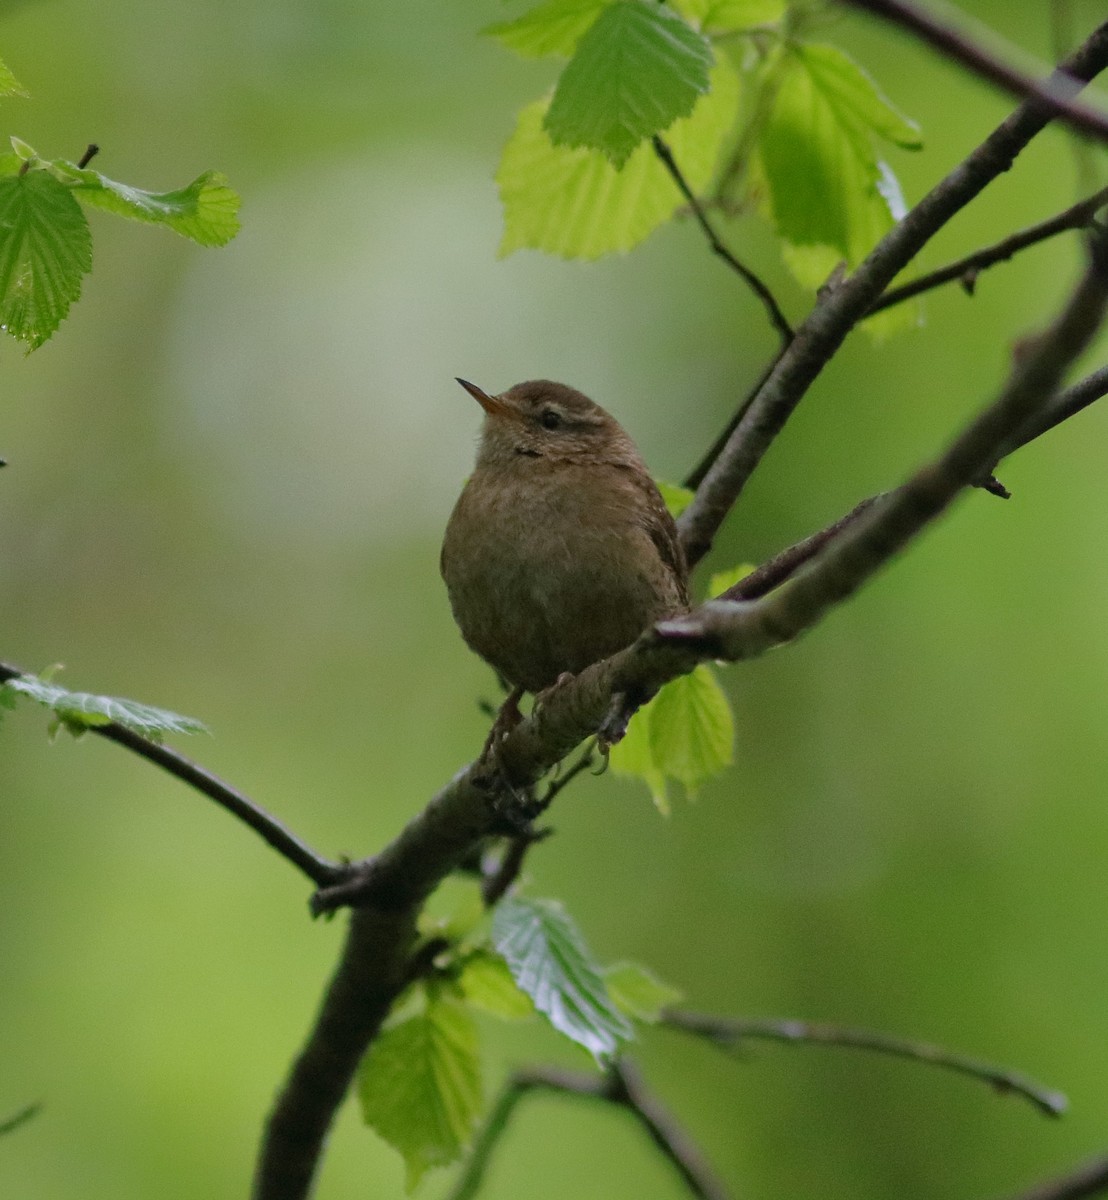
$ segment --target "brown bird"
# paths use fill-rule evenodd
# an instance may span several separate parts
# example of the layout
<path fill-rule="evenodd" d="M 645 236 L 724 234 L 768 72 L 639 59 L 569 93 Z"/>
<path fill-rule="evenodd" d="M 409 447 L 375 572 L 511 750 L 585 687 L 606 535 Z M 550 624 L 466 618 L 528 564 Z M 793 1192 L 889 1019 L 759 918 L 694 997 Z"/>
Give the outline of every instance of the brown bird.
<path fill-rule="evenodd" d="M 515 689 L 504 707 L 507 716 L 524 690 L 536 693 L 629 645 L 653 622 L 689 609 L 687 567 L 672 517 L 631 438 L 610 414 L 574 388 L 544 380 L 522 382 L 495 397 L 459 378 L 486 413 L 474 471 L 460 495 L 445 531 L 440 563 L 454 615 L 466 642 Z"/>

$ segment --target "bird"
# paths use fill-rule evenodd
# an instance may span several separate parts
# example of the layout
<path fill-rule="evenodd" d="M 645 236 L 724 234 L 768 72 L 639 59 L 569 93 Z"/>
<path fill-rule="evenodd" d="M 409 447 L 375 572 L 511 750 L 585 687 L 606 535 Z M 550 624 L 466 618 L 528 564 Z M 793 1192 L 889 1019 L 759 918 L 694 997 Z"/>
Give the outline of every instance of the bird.
<path fill-rule="evenodd" d="M 548 380 L 528 380 L 492 396 L 467 380 L 457 380 L 485 411 L 474 472 L 466 482 L 446 526 L 439 563 L 454 617 L 466 643 L 512 688 L 497 720 L 509 727 L 519 719 L 518 701 L 526 691 L 542 699 L 557 683 L 629 645 L 653 622 L 689 611 L 688 567 L 673 519 L 633 440 L 613 416 L 577 389 Z"/>

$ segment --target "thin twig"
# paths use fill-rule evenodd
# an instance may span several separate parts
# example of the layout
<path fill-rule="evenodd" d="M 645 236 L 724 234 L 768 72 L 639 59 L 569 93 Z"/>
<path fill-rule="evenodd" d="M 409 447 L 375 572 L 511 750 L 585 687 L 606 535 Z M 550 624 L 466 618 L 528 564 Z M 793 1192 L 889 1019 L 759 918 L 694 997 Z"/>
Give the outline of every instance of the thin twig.
<path fill-rule="evenodd" d="M 42 1109 L 42 1102 L 36 1102 L 25 1107 L 0 1123 L 0 1136 L 9 1134 L 36 1116 Z"/>
<path fill-rule="evenodd" d="M 695 564 L 710 549 L 714 536 L 762 459 L 820 372 L 889 284 L 932 237 L 991 182 L 1010 167 L 1015 158 L 1050 121 L 1050 113 L 1037 101 L 1025 101 L 887 233 L 854 273 L 824 293 L 765 382 L 699 485 L 694 499 L 677 523 L 689 564 Z M 1087 80 L 1108 66 L 1108 22 L 1103 22 L 1061 67 L 1069 78 Z"/>
<path fill-rule="evenodd" d="M 734 601 L 755 600 L 767 594 L 790 578 L 802 567 L 813 559 L 875 504 L 888 498 L 892 493 L 885 492 L 864 499 L 845 515 L 826 527 L 779 552 L 715 598 Z M 1057 394 L 1035 423 L 1025 428 L 1002 453 L 991 469 L 996 468 L 1000 460 L 1082 411 L 1094 402 L 1108 394 L 1108 365 L 1097 370 Z"/>
<path fill-rule="evenodd" d="M 1012 1197 L 1007 1200 L 1082 1200 L 1108 1191 L 1108 1155 L 1093 1160 L 1060 1177 L 1044 1181 Z"/>
<path fill-rule="evenodd" d="M 701 205 L 678 166 L 670 149 L 660 136 L 653 135 L 652 145 L 656 155 L 666 168 L 684 197 L 693 215 L 708 241 L 712 251 L 737 272 L 755 294 L 764 307 L 771 323 L 779 335 L 783 346 L 787 346 L 795 335 L 792 328 L 768 286 L 753 271 L 740 261 L 720 239 Z"/>
<path fill-rule="evenodd" d="M 336 883 L 345 876 L 348 869 L 319 855 L 276 818 L 240 791 L 178 752 L 151 740 L 115 722 L 90 727 L 88 732 L 120 745 L 160 767 L 206 796 L 257 833 L 273 849 L 320 887 Z M 0 684 L 27 674 L 10 664 L 0 663 Z"/>
<path fill-rule="evenodd" d="M 92 159 L 99 153 L 100 147 L 94 143 L 89 143 L 81 157 L 76 164 L 78 168 L 82 169 L 88 166 Z"/>
<path fill-rule="evenodd" d="M 772 1020 L 723 1018 L 670 1008 L 662 1017 L 662 1025 L 706 1040 L 726 1050 L 734 1050 L 747 1040 L 766 1040 L 783 1043 L 819 1045 L 864 1050 L 932 1065 L 979 1080 L 1002 1092 L 1008 1092 L 1021 1096 L 1046 1115 L 1057 1117 L 1066 1111 L 1068 1101 L 1062 1093 L 1045 1087 L 1022 1073 L 950 1051 L 933 1044 L 898 1038 L 879 1032 L 797 1020 Z"/>
<path fill-rule="evenodd" d="M 1013 95 L 1032 100 L 1076 130 L 1108 142 L 1108 114 L 1086 104 L 1073 102 L 1072 97 L 1080 88 L 1056 72 L 1047 81 L 1036 79 L 1003 59 L 962 30 L 937 18 L 925 10 L 903 0 L 841 0 L 853 7 L 881 17 L 916 34 L 946 57 L 954 60 Z"/>
<path fill-rule="evenodd" d="M 662 1154 L 678 1172 L 691 1195 L 702 1200 L 728 1200 L 728 1193 L 707 1164 L 702 1153 L 667 1110 L 646 1089 L 637 1070 L 627 1060 L 618 1060 L 601 1076 L 547 1067 L 536 1067 L 517 1072 L 507 1081 L 478 1136 L 470 1156 L 447 1200 L 471 1200 L 478 1192 L 494 1150 L 506 1131 L 509 1120 L 520 1100 L 531 1092 L 542 1091 L 606 1102 L 626 1110 L 637 1120 Z"/>
<path fill-rule="evenodd" d="M 964 289 L 972 294 L 978 274 L 992 265 L 1009 260 L 1020 251 L 1064 232 L 1088 227 L 1099 209 L 1108 204 L 1108 186 L 1053 217 L 1016 233 L 994 244 L 900 286 L 886 291 L 868 310 L 871 315 L 955 280 L 960 281 Z"/>

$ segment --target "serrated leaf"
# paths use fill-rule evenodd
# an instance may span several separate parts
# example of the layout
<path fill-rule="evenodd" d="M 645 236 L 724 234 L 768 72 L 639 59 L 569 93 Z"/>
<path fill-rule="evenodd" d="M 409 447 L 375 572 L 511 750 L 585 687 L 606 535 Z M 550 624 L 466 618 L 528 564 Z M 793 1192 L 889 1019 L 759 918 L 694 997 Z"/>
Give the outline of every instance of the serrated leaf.
<path fill-rule="evenodd" d="M 859 127 L 866 127 L 882 138 L 906 149 L 918 150 L 923 146 L 919 126 L 896 108 L 862 67 L 836 46 L 821 43 L 808 42 L 797 45 L 796 51 L 819 90 L 845 123 L 852 121 Z"/>
<path fill-rule="evenodd" d="M 759 162 L 768 209 L 785 243 L 784 256 L 791 270 L 805 286 L 817 287 L 840 261 L 855 266 L 893 225 L 898 213 L 891 172 L 879 162 L 872 143 L 874 133 L 904 145 L 918 145 L 918 130 L 887 103 L 860 68 L 834 47 L 806 44 L 787 48 L 774 66 L 774 101 L 759 139 Z"/>
<path fill-rule="evenodd" d="M 703 27 L 714 32 L 729 32 L 776 24 L 784 18 L 786 7 L 785 0 L 709 0 L 703 18 Z"/>
<path fill-rule="evenodd" d="M 681 485 L 655 479 L 655 482 L 670 514 L 676 519 L 688 506 L 692 501 L 695 495 L 694 491 Z"/>
<path fill-rule="evenodd" d="M 690 115 L 699 96 L 708 91 L 713 55 L 708 41 L 665 5 L 635 0 L 617 0 L 604 9 L 579 42 L 575 54 L 561 74 L 543 124 L 555 144 L 601 150 L 619 169 L 643 140 L 669 128 L 677 118 Z"/>
<path fill-rule="evenodd" d="M 46 341 L 57 328 L 80 293 L 83 277 L 92 268 L 91 239 L 86 218 L 68 188 L 43 171 L 36 170 L 0 177 L 0 328 L 34 349 Z"/>
<path fill-rule="evenodd" d="M 505 1020 L 521 1020 L 535 1016 L 535 1008 L 529 996 L 518 987 L 505 960 L 499 955 L 483 949 L 479 949 L 465 956 L 456 982 L 460 992 L 467 1003 L 492 1015 Z"/>
<path fill-rule="evenodd" d="M 550 55 L 571 56 L 578 43 L 610 0 L 549 0 L 514 20 L 493 24 L 482 30 L 483 34 L 493 37 L 506 47 L 525 57 L 541 57 Z"/>
<path fill-rule="evenodd" d="M 663 817 L 671 815 L 666 777 L 655 759 L 650 733 L 651 702 L 641 707 L 633 714 L 623 738 L 610 748 L 608 758 L 609 767 L 615 775 L 638 778 L 646 785 L 656 808 Z"/>
<path fill-rule="evenodd" d="M 79 733 L 90 727 L 102 726 L 113 722 L 156 740 L 166 733 L 190 734 L 207 731 L 203 723 L 196 719 L 122 698 L 69 691 L 57 685 L 28 675 L 24 675 L 8 681 L 4 687 L 30 698 L 53 711 L 61 723 L 72 733 Z"/>
<path fill-rule="evenodd" d="M 613 1002 L 628 1016 L 647 1023 L 657 1023 L 666 1008 L 678 1003 L 684 998 L 681 991 L 661 981 L 645 967 L 629 962 L 621 962 L 608 967 L 604 972 L 604 979 Z"/>
<path fill-rule="evenodd" d="M 496 177 L 505 213 L 505 230 L 500 249 L 502 256 L 522 248 L 538 249 L 567 258 L 593 259 L 610 252 L 625 252 L 643 240 L 684 204 L 680 192 L 649 146 L 640 146 L 618 172 L 600 151 L 554 146 L 542 125 L 547 101 L 538 101 L 521 111 L 516 129 L 505 148 Z M 721 60 L 713 71 L 711 92 L 700 100 L 691 116 L 675 123 L 666 139 L 691 188 L 701 190 L 711 181 L 725 137 L 735 121 L 740 79 L 730 64 Z"/>
<path fill-rule="evenodd" d="M 690 673 L 669 682 L 652 701 L 649 728 L 653 755 L 659 769 L 682 784 L 691 797 L 700 786 L 732 762 L 734 729 L 730 705 L 708 664 L 700 664 Z"/>
<path fill-rule="evenodd" d="M 556 1029 L 601 1060 L 613 1056 L 622 1043 L 634 1037 L 632 1027 L 610 1000 L 599 970 L 592 959 L 577 928 L 558 901 L 534 900 L 512 897 L 501 902 L 493 917 L 493 938 L 497 949 L 506 961 L 517 986 L 529 996 L 536 1007 Z"/>
<path fill-rule="evenodd" d="M 407 1189 L 410 1194 L 428 1168 L 456 1162 L 470 1141 L 482 1101 L 477 1027 L 463 1005 L 439 989 L 430 989 L 424 1010 L 385 1029 L 371 1046 L 359 1069 L 358 1089 L 364 1121 L 404 1156 L 407 1169 Z"/>
<path fill-rule="evenodd" d="M 160 193 L 150 192 L 118 182 L 88 168 L 81 168 L 65 160 L 54 160 L 48 168 L 60 182 L 68 185 L 81 200 L 96 207 L 136 220 L 165 226 L 204 246 L 224 245 L 233 238 L 240 228 L 237 216 L 240 199 L 223 174 L 213 171 L 206 172 L 181 189 Z"/>
<path fill-rule="evenodd" d="M 709 598 L 715 598 L 733 586 L 752 572 L 756 568 L 751 564 L 739 564 L 729 569 L 714 573 L 710 577 L 707 594 Z"/>
<path fill-rule="evenodd" d="M 0 95 L 12 95 L 25 97 L 29 94 L 19 83 L 11 71 L 4 62 L 0 60 Z"/>

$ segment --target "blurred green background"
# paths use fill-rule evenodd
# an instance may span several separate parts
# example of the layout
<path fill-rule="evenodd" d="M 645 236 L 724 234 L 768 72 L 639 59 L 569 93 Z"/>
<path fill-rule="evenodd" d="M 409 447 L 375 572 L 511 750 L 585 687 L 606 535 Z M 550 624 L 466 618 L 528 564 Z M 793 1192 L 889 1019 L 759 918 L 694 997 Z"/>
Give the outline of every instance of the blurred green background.
<path fill-rule="evenodd" d="M 327 854 L 375 850 L 480 746 L 493 679 L 456 634 L 436 568 L 440 533 L 471 459 L 479 414 L 452 376 L 496 390 L 542 374 L 576 384 L 618 414 L 661 476 L 681 477 L 731 410 L 775 344 L 759 308 L 686 224 L 660 231 L 636 255 L 586 266 L 524 254 L 500 262 L 493 169 L 517 108 L 548 85 L 555 65 L 520 62 L 475 32 L 505 11 L 499 2 L 394 4 L 352 0 L 56 0 L 3 5 L 0 53 L 34 97 L 4 105 L 4 126 L 50 157 L 101 144 L 100 170 L 138 186 L 167 189 L 216 166 L 244 193 L 243 234 L 225 251 L 203 251 L 167 233 L 93 214 L 96 268 L 57 339 L 30 357 L 4 344 L 0 496 L 0 656 L 34 670 L 61 660 L 69 687 L 122 694 L 203 717 L 215 734 L 185 748 L 254 796 Z M 724 674 L 738 716 L 736 766 L 695 802 L 659 819 L 641 787 L 608 776 L 575 784 L 552 813 L 557 832 L 530 860 L 533 892 L 564 897 L 600 958 L 645 961 L 706 1011 L 835 1020 L 928 1039 L 1022 1068 L 1069 1092 L 1073 1111 L 1057 1123 L 967 1080 L 845 1051 L 758 1047 L 737 1063 L 666 1032 L 647 1036 L 638 1055 L 648 1080 L 685 1121 L 738 1196 L 1000 1196 L 1108 1147 L 1108 631 L 1108 509 L 1102 500 L 1108 412 L 1092 410 L 1004 465 L 1011 502 L 972 495 L 866 591 L 797 646 Z M 229 817 L 153 768 L 96 738 L 47 744 L 44 718 L 28 708 L 5 720 L 0 746 L 0 1117 L 41 1099 L 42 1115 L 0 1143 L 0 1196 L 90 1200 L 245 1196 L 262 1118 L 313 1013 L 341 937 L 341 926 L 308 921 L 306 882 Z M 1078 269 L 1073 238 L 1035 250 L 985 276 L 973 301 L 952 288 L 929 299 L 925 328 L 879 347 L 856 336 L 817 384 L 733 515 L 709 567 L 762 558 L 896 481 L 996 391 L 1014 340 L 1048 316 Z M 525 1106 L 491 1170 L 489 1199 L 680 1197 L 680 1185 L 621 1114 L 541 1098 Z M 884 27 L 845 17 L 826 27 L 925 128 L 926 150 L 892 158 L 913 201 L 1009 111 L 1008 102 Z M 926 252 L 931 266 L 1076 200 L 1081 175 L 1066 137 L 1049 132 Z M 346 1107 L 331 1143 L 319 1197 L 401 1196 L 403 1168 Z M 488 1026 L 489 1090 L 512 1062 L 587 1063 L 542 1028 Z M 1050 56 L 1050 3 L 964 5 L 1034 55 Z M 764 227 L 746 218 L 728 236 L 799 318 L 808 302 L 786 277 Z M 1077 32 L 1104 15 L 1098 0 L 1072 2 Z"/>

